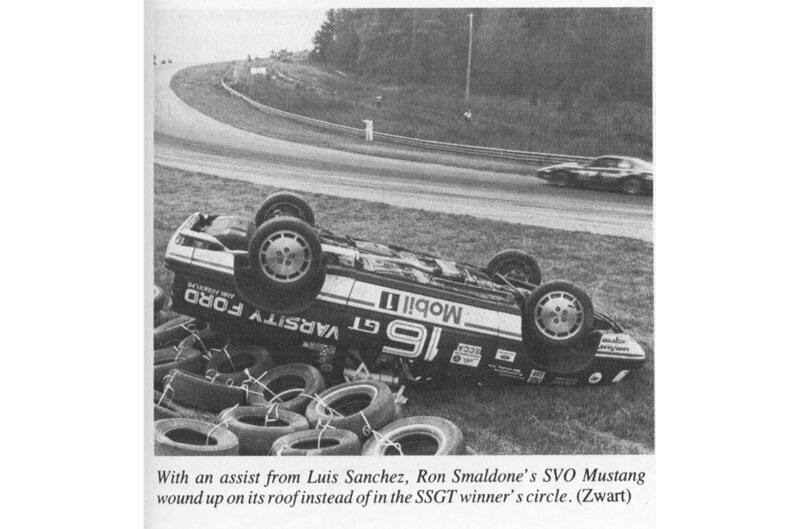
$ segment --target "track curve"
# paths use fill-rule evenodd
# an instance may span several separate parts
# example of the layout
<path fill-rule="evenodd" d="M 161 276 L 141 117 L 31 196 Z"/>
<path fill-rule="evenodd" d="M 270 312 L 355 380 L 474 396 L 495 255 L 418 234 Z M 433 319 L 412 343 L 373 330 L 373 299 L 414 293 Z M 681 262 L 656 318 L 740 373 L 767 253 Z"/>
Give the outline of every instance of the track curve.
<path fill-rule="evenodd" d="M 437 164 L 387 158 L 295 143 L 251 133 L 217 121 L 188 106 L 170 88 L 170 78 L 182 67 L 163 66 L 155 68 L 154 115 L 154 162 L 167 166 L 295 190 L 368 200 L 403 207 L 469 215 L 511 222 L 555 228 L 629 237 L 652 241 L 652 200 L 647 197 L 631 197 L 584 190 L 566 190 L 544 185 L 542 180 L 529 176 L 460 168 Z"/>

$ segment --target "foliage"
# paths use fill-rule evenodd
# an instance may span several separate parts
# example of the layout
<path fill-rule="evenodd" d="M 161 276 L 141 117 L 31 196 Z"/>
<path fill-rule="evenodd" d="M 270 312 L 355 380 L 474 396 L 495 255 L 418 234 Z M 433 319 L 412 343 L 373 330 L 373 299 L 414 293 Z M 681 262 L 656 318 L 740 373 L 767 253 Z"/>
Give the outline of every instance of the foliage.
<path fill-rule="evenodd" d="M 397 84 L 429 83 L 455 85 L 464 85 L 469 36 L 468 13 L 474 13 L 472 88 L 475 93 L 525 96 L 533 102 L 555 97 L 564 105 L 629 101 L 650 106 L 652 98 L 651 10 L 647 8 L 559 9 L 337 9 L 328 11 L 324 22 L 314 37 L 312 60 L 360 75 L 366 75 Z"/>

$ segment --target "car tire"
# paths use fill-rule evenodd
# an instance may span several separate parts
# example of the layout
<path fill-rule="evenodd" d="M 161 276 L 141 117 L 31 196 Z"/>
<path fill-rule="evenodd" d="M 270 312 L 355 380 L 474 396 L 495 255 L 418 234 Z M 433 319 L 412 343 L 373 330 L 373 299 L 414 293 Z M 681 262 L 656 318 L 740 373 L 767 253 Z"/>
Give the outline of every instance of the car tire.
<path fill-rule="evenodd" d="M 315 226 L 315 219 L 313 211 L 309 204 L 302 198 L 294 193 L 286 192 L 278 192 L 268 196 L 261 205 L 255 217 L 255 224 L 258 228 L 265 222 L 273 218 L 281 216 L 295 217 L 302 220 L 311 226 Z"/>
<path fill-rule="evenodd" d="M 251 377 L 257 378 L 276 365 L 266 348 L 257 345 L 229 344 L 222 350 L 211 350 L 211 359 L 205 364 L 205 375 L 213 377 L 215 382 L 219 382 L 236 385 L 240 385 Z M 244 373 L 246 368 L 248 373 Z"/>
<path fill-rule="evenodd" d="M 325 271 L 320 240 L 315 229 L 300 219 L 289 217 L 277 217 L 267 221 L 259 227 L 250 242 L 247 256 L 237 256 L 234 261 L 234 277 L 237 291 L 244 300 L 260 309 L 282 314 L 293 314 L 309 308 L 325 282 Z"/>
<path fill-rule="evenodd" d="M 402 419 L 395 421 L 380 429 L 377 436 L 372 437 L 365 442 L 362 451 L 362 455 L 464 455 L 466 451 L 466 446 L 463 434 L 459 427 L 451 421 L 440 417 L 426 416 L 419 416 Z"/>
<path fill-rule="evenodd" d="M 395 408 L 394 397 L 389 387 L 382 382 L 371 380 L 359 380 L 336 385 L 324 391 L 308 404 L 305 414 L 311 426 L 328 425 L 334 428 L 349 430 L 363 439 L 369 436 L 372 430 L 378 430 L 393 420 L 395 415 Z"/>
<path fill-rule="evenodd" d="M 308 430 L 292 433 L 279 438 L 273 443 L 271 454 L 278 456 L 355 456 L 361 454 L 361 444 L 358 436 L 351 431 L 327 429 L 328 430 Z"/>
<path fill-rule="evenodd" d="M 206 361 L 201 352 L 192 348 L 179 349 L 171 348 L 165 348 L 154 351 L 154 390 L 163 391 L 163 378 L 168 375 L 171 370 L 176 369 L 190 373 L 199 374 L 203 374 L 205 369 Z"/>
<path fill-rule="evenodd" d="M 154 328 L 154 349 L 160 349 L 177 345 L 184 339 L 191 334 L 189 330 L 194 330 L 202 337 L 210 334 L 211 330 L 209 325 L 192 317 L 182 315 L 165 322 Z"/>
<path fill-rule="evenodd" d="M 155 421 L 155 454 L 171 456 L 207 456 L 238 455 L 238 441 L 237 436 L 223 427 L 203 421 L 192 419 L 174 418 Z"/>
<path fill-rule="evenodd" d="M 228 429 L 236 435 L 239 441 L 239 455 L 269 455 L 274 442 L 279 438 L 298 431 L 309 430 L 307 419 L 302 415 L 274 407 L 269 408 L 262 406 L 244 406 L 221 411 L 216 420 L 225 424 Z"/>
<path fill-rule="evenodd" d="M 502 275 L 508 279 L 516 279 L 532 285 L 540 285 L 542 278 L 542 274 L 538 263 L 533 256 L 521 250 L 509 249 L 497 253 L 488 263 L 485 270 L 488 276 L 497 284 L 507 284 L 501 279 L 496 277 L 496 273 Z M 510 274 L 516 271 L 516 277 Z"/>
<path fill-rule="evenodd" d="M 167 311 L 161 310 L 154 314 L 154 318 L 153 322 L 156 327 L 161 325 L 166 322 L 170 321 L 171 317 L 169 315 Z"/>
<path fill-rule="evenodd" d="M 166 396 L 161 392 L 155 389 L 154 394 L 154 420 L 157 420 L 169 418 L 191 418 L 194 416 L 194 412 L 173 402 L 169 396 Z"/>
<path fill-rule="evenodd" d="M 558 171 L 554 173 L 551 181 L 558 187 L 576 187 L 577 181 L 575 176 L 566 171 Z"/>
<path fill-rule="evenodd" d="M 592 328 L 594 320 L 594 312 L 591 300 L 587 294 L 575 284 L 567 281 L 552 281 L 539 285 L 526 300 L 523 316 L 523 327 L 530 339 L 537 344 L 548 347 L 565 347 L 581 342 Z"/>
<path fill-rule="evenodd" d="M 308 395 L 317 395 L 325 390 L 326 386 L 323 376 L 320 371 L 311 365 L 298 363 L 289 363 L 268 370 L 256 380 L 246 384 L 247 400 L 248 405 L 269 406 L 277 404 L 278 408 L 304 415 L 307 407 L 311 399 Z"/>
<path fill-rule="evenodd" d="M 618 190 L 623 193 L 629 195 L 640 195 L 644 193 L 645 186 L 643 181 L 639 178 L 635 176 L 624 178 L 619 182 Z"/>
<path fill-rule="evenodd" d="M 171 396 L 173 401 L 179 404 L 190 408 L 217 413 L 234 406 L 244 404 L 245 400 L 245 391 L 242 387 L 212 382 L 207 378 L 175 369 L 169 372 L 169 384 L 173 391 Z"/>
<path fill-rule="evenodd" d="M 206 327 L 198 331 L 193 331 L 180 340 L 177 346 L 180 349 L 193 348 L 208 354 L 210 350 L 217 346 L 221 346 L 225 345 L 227 338 L 213 330 L 210 326 L 206 325 Z"/>
<path fill-rule="evenodd" d="M 163 289 L 157 285 L 154 285 L 154 295 L 153 299 L 154 307 L 154 314 L 156 314 L 164 307 L 165 303 L 165 297 Z"/>

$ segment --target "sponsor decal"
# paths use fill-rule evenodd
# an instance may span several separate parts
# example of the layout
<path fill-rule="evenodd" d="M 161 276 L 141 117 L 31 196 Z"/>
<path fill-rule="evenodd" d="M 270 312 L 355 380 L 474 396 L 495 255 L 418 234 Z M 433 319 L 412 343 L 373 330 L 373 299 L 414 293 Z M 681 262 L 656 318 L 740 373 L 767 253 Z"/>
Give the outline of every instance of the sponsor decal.
<path fill-rule="evenodd" d="M 423 296 L 394 292 L 382 291 L 379 300 L 379 308 L 416 318 L 430 321 L 460 325 L 464 306 Z"/>
<path fill-rule="evenodd" d="M 454 352 L 463 354 L 468 355 L 480 355 L 482 348 L 481 346 L 474 346 L 469 344 L 459 343 L 455 351 Z"/>
<path fill-rule="evenodd" d="M 472 367 L 478 367 L 481 356 L 481 347 L 467 344 L 459 343 L 457 348 L 453 352 L 450 361 L 451 363 L 461 365 Z"/>
<path fill-rule="evenodd" d="M 623 379 L 629 372 L 629 370 L 622 370 L 612 379 L 612 383 L 616 383 Z"/>
<path fill-rule="evenodd" d="M 496 373 L 501 376 L 514 378 L 517 379 L 525 379 L 525 377 L 521 370 L 500 365 L 490 364 L 489 363 L 489 367 Z"/>
<path fill-rule="evenodd" d="M 644 352 L 638 344 L 625 334 L 620 334 L 606 333 L 601 338 L 597 352 L 597 357 L 638 360 L 644 359 Z"/>
<path fill-rule="evenodd" d="M 339 336 L 339 331 L 337 326 L 325 323 L 318 322 L 295 316 L 280 316 L 270 312 L 268 316 L 262 316 L 260 309 L 254 311 L 248 318 L 248 320 L 294 332 L 299 332 L 308 335 L 328 339 L 338 340 Z"/>
<path fill-rule="evenodd" d="M 210 289 L 205 287 L 201 290 L 197 288 L 187 288 L 184 292 L 184 301 L 190 304 L 197 305 L 201 307 L 238 317 L 242 315 L 244 304 L 240 302 L 236 303 L 232 300 L 233 295 L 228 293 L 222 292 L 216 289 Z"/>
<path fill-rule="evenodd" d="M 577 379 L 560 377 L 555 377 L 553 380 L 553 384 L 557 385 L 568 386 L 576 385 L 577 383 Z"/>
<path fill-rule="evenodd" d="M 540 384 L 544 379 L 546 372 L 534 369 L 533 368 L 526 382 L 529 384 Z"/>
<path fill-rule="evenodd" d="M 588 381 L 589 384 L 595 384 L 599 383 L 602 379 L 602 373 L 600 372 L 595 372 L 589 376 Z"/>
<path fill-rule="evenodd" d="M 598 352 L 605 352 L 609 353 L 618 352 L 628 352 L 630 348 L 627 339 L 619 335 L 613 334 L 604 334 L 601 338 L 598 348 Z"/>
<path fill-rule="evenodd" d="M 516 357 L 517 352 L 502 349 L 498 349 L 495 355 L 495 360 L 513 363 Z"/>

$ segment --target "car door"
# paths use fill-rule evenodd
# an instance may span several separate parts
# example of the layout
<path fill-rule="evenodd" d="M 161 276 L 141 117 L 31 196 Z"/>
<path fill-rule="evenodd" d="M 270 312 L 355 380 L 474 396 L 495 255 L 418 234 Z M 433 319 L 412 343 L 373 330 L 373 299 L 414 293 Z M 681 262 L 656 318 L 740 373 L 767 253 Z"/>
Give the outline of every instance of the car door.
<path fill-rule="evenodd" d="M 586 168 L 586 173 L 583 184 L 595 187 L 605 187 L 606 183 L 615 181 L 619 176 L 619 170 L 618 166 L 620 159 L 616 157 L 610 157 L 606 156 L 595 159 Z"/>

